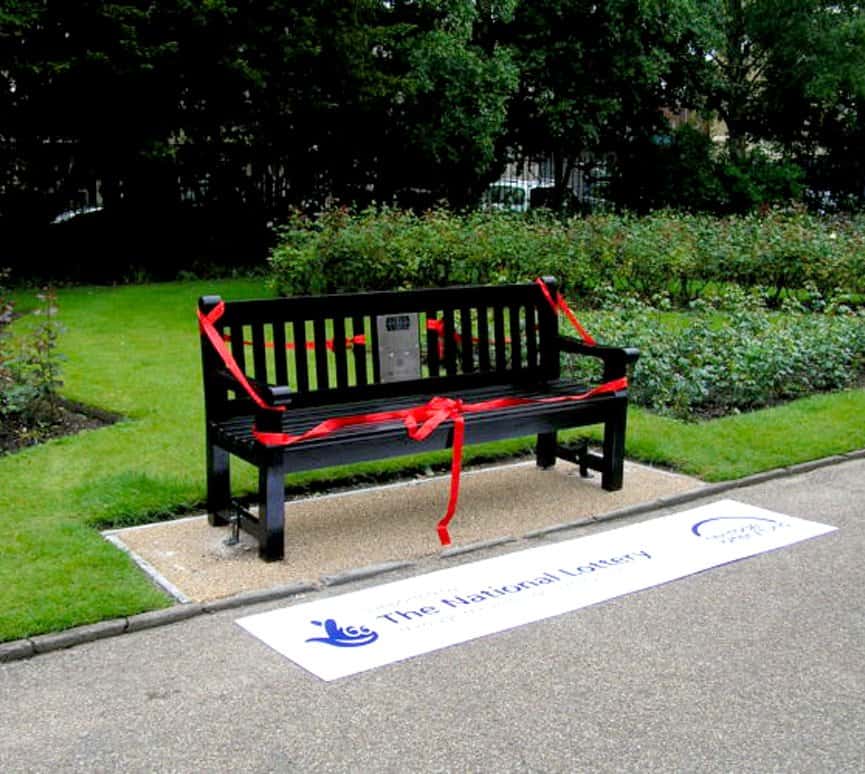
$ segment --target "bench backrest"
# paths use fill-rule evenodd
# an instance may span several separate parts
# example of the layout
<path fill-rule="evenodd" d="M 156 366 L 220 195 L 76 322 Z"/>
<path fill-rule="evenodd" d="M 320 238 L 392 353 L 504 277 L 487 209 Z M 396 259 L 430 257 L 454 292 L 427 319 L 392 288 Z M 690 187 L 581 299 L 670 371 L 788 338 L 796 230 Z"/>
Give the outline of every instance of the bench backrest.
<path fill-rule="evenodd" d="M 536 282 L 495 286 L 472 286 L 390 292 L 359 293 L 226 302 L 224 314 L 215 324 L 237 363 L 249 377 L 263 384 L 291 387 L 293 406 L 306 406 L 418 393 L 427 394 L 500 384 L 546 382 L 559 376 L 558 322 L 556 313 Z M 378 317 L 396 314 L 418 314 L 421 368 L 419 378 L 393 382 L 382 381 L 379 355 Z M 202 336 L 205 391 L 208 415 L 215 418 L 252 412 L 252 402 L 240 391 L 229 390 L 214 375 L 225 368 L 210 343 Z M 210 295 L 199 300 L 199 307 L 206 315 L 220 299 Z M 545 279 L 554 298 L 555 280 Z"/>

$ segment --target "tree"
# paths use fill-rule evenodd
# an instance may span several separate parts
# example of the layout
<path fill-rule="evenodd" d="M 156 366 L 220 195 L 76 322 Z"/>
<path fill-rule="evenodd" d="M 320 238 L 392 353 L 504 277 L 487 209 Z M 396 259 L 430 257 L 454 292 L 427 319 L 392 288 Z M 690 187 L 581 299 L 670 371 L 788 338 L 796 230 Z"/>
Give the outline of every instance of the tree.
<path fill-rule="evenodd" d="M 815 4 L 809 15 L 803 15 L 799 25 L 788 29 L 788 40 L 770 60 L 766 70 L 766 81 L 773 86 L 768 90 L 763 124 L 766 137 L 794 159 L 807 171 L 813 188 L 831 191 L 836 203 L 845 199 L 856 207 L 865 202 L 865 10 L 855 2 Z"/>
<path fill-rule="evenodd" d="M 821 153 L 853 162 L 861 190 L 863 166 L 857 163 L 864 133 L 862 108 L 865 95 L 865 14 L 858 2 L 813 0 L 725 0 L 720 3 L 709 1 L 702 4 L 702 12 L 709 20 L 702 43 L 707 66 L 703 88 L 708 108 L 716 110 L 728 131 L 727 150 L 733 163 L 745 163 L 752 144 L 766 142 L 780 154 L 788 156 L 807 168 Z"/>
<path fill-rule="evenodd" d="M 512 17 L 515 0 L 488 0 L 484 3 L 461 0 L 430 0 L 421 3 L 404 2 L 394 3 L 394 16 L 400 32 L 393 51 L 400 64 L 401 78 L 388 119 L 399 131 L 387 174 L 397 187 L 426 186 L 456 207 L 473 203 L 494 174 L 499 141 L 504 132 L 509 102 L 517 86 L 518 73 L 509 50 L 500 44 L 499 37 Z"/>
<path fill-rule="evenodd" d="M 444 198 L 457 206 L 471 200 L 477 180 L 494 161 L 495 142 L 504 125 L 508 97 L 516 84 L 516 72 L 506 52 L 487 36 L 483 47 L 477 40 L 480 31 L 493 27 L 492 19 L 505 19 L 513 0 L 476 3 L 471 0 L 437 0 L 403 1 L 357 0 L 260 3 L 234 0 L 228 33 L 248 80 L 243 105 L 206 131 L 200 130 L 198 144 L 230 151 L 236 162 L 232 168 L 251 170 L 249 197 L 278 214 L 288 205 L 314 209 L 328 202 L 365 204 L 370 201 L 391 202 L 409 189 L 425 189 L 430 198 Z"/>
<path fill-rule="evenodd" d="M 605 151 L 616 151 L 639 137 L 648 137 L 667 127 L 661 109 L 677 105 L 687 80 L 689 42 L 692 34 L 689 24 L 691 3 L 674 0 L 612 0 L 603 4 L 585 0 L 546 0 L 522 3 L 517 10 L 511 38 L 521 65 L 520 95 L 512 108 L 509 139 L 515 156 L 529 158 L 551 155 L 554 161 L 555 185 L 560 202 L 570 173 L 592 153 L 597 157 Z"/>
<path fill-rule="evenodd" d="M 158 198 L 178 199 L 172 161 L 177 148 L 172 144 L 182 127 L 190 72 L 182 72 L 184 48 L 191 45 L 194 28 L 216 30 L 216 19 L 227 12 L 222 0 L 194 3 L 189 1 L 108 3 L 83 0 L 74 3 L 49 1 L 28 4 L 26 15 L 21 9 L 15 15 L 21 20 L 5 38 L 0 69 L 7 75 L 4 95 L 9 103 L 1 134 L 14 142 L 22 175 L 21 186 L 52 193 L 58 204 L 74 196 L 76 190 L 99 179 L 103 198 L 108 206 L 140 204 Z M 220 82 L 223 73 L 212 67 L 209 75 Z M 199 38 L 199 53 L 207 48 Z"/>

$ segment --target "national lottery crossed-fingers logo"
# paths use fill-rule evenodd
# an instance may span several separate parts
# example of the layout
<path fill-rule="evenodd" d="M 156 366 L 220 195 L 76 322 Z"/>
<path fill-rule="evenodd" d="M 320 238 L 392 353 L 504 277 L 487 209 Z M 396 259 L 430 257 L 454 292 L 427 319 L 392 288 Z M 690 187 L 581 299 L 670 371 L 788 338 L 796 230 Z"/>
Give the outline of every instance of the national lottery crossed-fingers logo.
<path fill-rule="evenodd" d="M 330 618 L 323 621 L 310 621 L 314 625 L 324 628 L 326 636 L 308 638 L 305 642 L 315 642 L 343 648 L 350 647 L 360 647 L 371 644 L 377 640 L 379 636 L 377 632 L 365 626 L 349 626 L 339 627 L 334 619 Z"/>

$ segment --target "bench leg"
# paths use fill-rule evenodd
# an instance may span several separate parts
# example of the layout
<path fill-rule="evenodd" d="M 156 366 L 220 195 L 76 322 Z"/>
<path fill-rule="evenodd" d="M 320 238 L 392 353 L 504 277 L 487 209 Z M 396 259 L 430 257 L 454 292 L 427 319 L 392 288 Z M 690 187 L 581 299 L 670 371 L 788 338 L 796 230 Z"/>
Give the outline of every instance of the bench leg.
<path fill-rule="evenodd" d="M 259 467 L 259 557 L 267 561 L 276 561 L 284 558 L 284 542 L 285 472 L 282 463 Z"/>
<path fill-rule="evenodd" d="M 609 491 L 615 491 L 621 489 L 623 484 L 623 475 L 627 404 L 622 403 L 620 408 L 616 408 L 612 414 L 605 422 L 603 446 L 603 452 L 602 489 Z"/>
<path fill-rule="evenodd" d="M 208 439 L 206 453 L 206 469 L 207 505 L 208 521 L 211 526 L 224 526 L 228 524 L 231 516 L 231 497 L 229 453 Z"/>
<path fill-rule="evenodd" d="M 555 430 L 554 432 L 538 434 L 537 438 L 536 453 L 537 466 L 543 469 L 547 469 L 555 466 L 557 458 L 557 436 Z"/>

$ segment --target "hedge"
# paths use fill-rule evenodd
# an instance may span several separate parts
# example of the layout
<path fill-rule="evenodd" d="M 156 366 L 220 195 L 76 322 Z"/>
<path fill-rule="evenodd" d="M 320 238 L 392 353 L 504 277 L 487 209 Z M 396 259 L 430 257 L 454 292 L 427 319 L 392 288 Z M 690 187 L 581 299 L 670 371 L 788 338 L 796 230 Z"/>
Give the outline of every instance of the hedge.
<path fill-rule="evenodd" d="M 327 211 L 315 220 L 295 215 L 279 230 L 279 240 L 269 257 L 272 288 L 282 294 L 294 294 L 521 281 L 543 275 L 558 276 L 566 292 L 592 303 L 603 299 L 610 290 L 635 294 L 647 301 L 659 295 L 671 295 L 680 305 L 715 292 L 720 283 L 760 288 L 770 303 L 776 305 L 791 291 L 805 291 L 823 298 L 865 293 L 865 216 L 848 219 L 822 217 L 796 210 L 772 210 L 764 214 L 721 218 L 665 212 L 644 216 L 605 214 L 560 221 L 551 217 L 480 211 L 459 216 L 440 209 L 420 215 L 394 210 L 368 210 L 356 214 L 343 210 Z"/>

